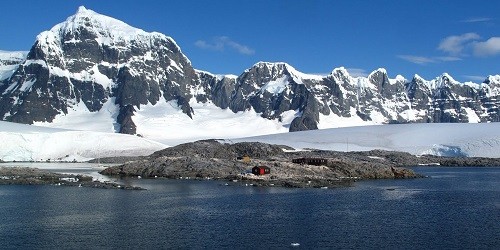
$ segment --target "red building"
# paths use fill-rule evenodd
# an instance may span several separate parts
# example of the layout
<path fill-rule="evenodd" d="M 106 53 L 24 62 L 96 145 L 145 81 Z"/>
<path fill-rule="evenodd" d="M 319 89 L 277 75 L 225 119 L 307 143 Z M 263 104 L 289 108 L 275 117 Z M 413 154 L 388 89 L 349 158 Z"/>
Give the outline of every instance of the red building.
<path fill-rule="evenodd" d="M 252 168 L 252 173 L 255 175 L 261 175 L 270 174 L 270 168 L 266 166 L 256 166 Z"/>

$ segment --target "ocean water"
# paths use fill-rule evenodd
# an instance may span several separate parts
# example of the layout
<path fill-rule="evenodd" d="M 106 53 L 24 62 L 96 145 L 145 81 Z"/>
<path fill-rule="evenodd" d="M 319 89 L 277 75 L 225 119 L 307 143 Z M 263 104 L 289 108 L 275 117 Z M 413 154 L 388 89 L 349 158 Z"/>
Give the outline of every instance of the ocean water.
<path fill-rule="evenodd" d="M 500 245 L 500 168 L 464 168 L 416 167 L 416 171 L 431 177 L 412 180 L 378 180 L 357 182 L 354 187 L 331 189 L 295 189 L 275 187 L 249 187 L 236 183 L 226 183 L 215 181 L 128 179 L 119 180 L 124 183 L 138 185 L 149 189 L 144 191 L 111 190 L 57 186 L 0 186 L 0 249 L 233 249 L 287 249 L 291 248 L 314 249 L 497 249 Z"/>

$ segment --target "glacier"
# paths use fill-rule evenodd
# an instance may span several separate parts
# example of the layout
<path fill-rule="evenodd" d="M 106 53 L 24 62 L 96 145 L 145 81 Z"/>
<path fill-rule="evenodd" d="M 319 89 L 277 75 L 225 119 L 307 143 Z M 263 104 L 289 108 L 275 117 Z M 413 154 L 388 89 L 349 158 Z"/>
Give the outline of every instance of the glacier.
<path fill-rule="evenodd" d="M 48 131 L 35 126 L 30 128 L 3 122 L 0 126 L 2 137 L 7 144 L 0 147 L 5 160 L 64 160 L 96 158 L 100 155 L 146 154 L 162 147 L 203 139 L 274 138 L 290 146 L 346 150 L 367 150 L 376 148 L 410 152 L 416 154 L 431 154 L 470 156 L 496 156 L 497 135 L 489 122 L 500 122 L 500 75 L 490 76 L 482 83 L 460 83 L 446 73 L 428 81 L 416 75 L 410 80 L 399 75 L 390 79 L 386 69 L 378 68 L 365 77 L 352 75 L 343 67 L 336 68 L 328 75 L 305 74 L 284 62 L 259 62 L 238 75 L 218 75 L 193 68 L 191 63 L 171 37 L 155 32 L 147 32 L 80 6 L 76 14 L 39 35 L 29 52 L 0 52 L 0 115 L 4 120 L 37 125 L 57 129 Z M 413 124 L 382 126 L 373 125 L 410 122 L 466 122 L 483 124 L 429 125 Z M 285 134 L 290 131 L 323 129 L 303 136 L 312 141 L 300 140 L 300 133 Z M 134 139 L 130 150 L 120 142 Z M 396 135 L 415 139 L 399 143 Z M 123 137 L 113 134 L 118 132 L 142 136 Z M 96 145 L 112 139 L 103 148 L 95 149 Z M 44 147 L 53 144 L 55 148 L 52 152 Z M 424 133 L 433 135 L 438 131 L 440 136 L 429 136 Z M 353 128 L 341 127 L 368 126 Z"/>
<path fill-rule="evenodd" d="M 0 148 L 0 160 L 6 161 L 85 161 L 96 158 L 116 156 L 135 156 L 148 155 L 168 146 L 161 143 L 130 135 L 111 133 L 84 131 L 50 128 L 0 121 L 0 141 L 2 141 Z"/>
<path fill-rule="evenodd" d="M 500 157 L 500 123 L 415 123 L 413 124 L 396 124 L 337 128 L 294 132 L 260 136 L 251 137 L 228 140 L 228 142 L 260 142 L 287 145 L 300 150 L 315 149 L 341 151 L 366 151 L 375 149 L 406 152 L 416 155 L 423 155 L 428 154 L 442 156 L 465 157 L 489 157 L 496 158 Z"/>
<path fill-rule="evenodd" d="M 351 127 L 280 133 L 240 138 L 236 137 L 244 134 L 251 135 L 258 126 L 266 126 L 271 130 L 276 124 L 256 124 L 250 125 L 244 132 L 236 129 L 244 123 L 253 123 L 247 119 L 233 119 L 228 127 L 221 127 L 216 132 L 219 137 L 212 137 L 229 143 L 244 142 L 260 142 L 290 146 L 298 150 L 318 149 L 323 150 L 348 151 L 365 151 L 377 149 L 406 152 L 416 155 L 430 154 L 444 156 L 475 157 L 500 157 L 500 123 L 456 124 L 404 124 L 382 125 Z M 193 141 L 199 139 L 208 139 L 201 131 L 187 125 L 184 130 L 180 129 L 172 131 L 172 137 L 159 137 L 156 141 L 135 136 L 122 134 L 49 128 L 6 122 L 0 122 L 0 140 L 4 142 L 0 145 L 0 159 L 4 161 L 84 161 L 94 158 L 102 157 L 148 155 L 169 146 L 173 146 L 186 141 Z"/>

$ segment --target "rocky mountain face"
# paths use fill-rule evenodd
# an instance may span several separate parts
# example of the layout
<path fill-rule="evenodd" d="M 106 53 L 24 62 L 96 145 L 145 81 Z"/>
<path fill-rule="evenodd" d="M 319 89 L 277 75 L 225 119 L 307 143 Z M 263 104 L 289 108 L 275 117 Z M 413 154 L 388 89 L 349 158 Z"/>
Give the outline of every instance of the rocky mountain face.
<path fill-rule="evenodd" d="M 319 106 L 313 91 L 315 89 L 308 89 L 319 83 L 318 79 L 309 79 L 302 77 L 304 75 L 285 63 L 270 63 L 260 62 L 253 66 L 238 77 L 217 77 L 204 72 L 199 72 L 201 84 L 206 91 L 205 99 L 211 101 L 221 108 L 228 108 L 234 112 L 244 111 L 252 109 L 263 117 L 269 119 L 275 119 L 282 121 L 283 112 L 292 111 L 297 112 L 297 116 L 292 122 L 290 126 L 290 131 L 317 129 L 317 122 L 319 121 L 318 112 Z"/>
<path fill-rule="evenodd" d="M 136 134 L 135 114 L 141 109 L 141 105 L 155 105 L 161 101 L 175 103 L 186 116 L 193 118 L 197 115 L 190 103 L 210 103 L 222 109 L 228 109 L 235 113 L 253 110 L 265 119 L 277 120 L 292 131 L 309 130 L 321 127 L 335 127 L 337 124 L 328 124 L 320 117 L 354 118 L 371 124 L 418 122 L 499 122 L 500 76 L 490 76 L 481 84 L 459 83 L 446 73 L 428 82 L 417 75 L 408 81 L 400 75 L 391 80 L 384 69 L 375 70 L 367 77 L 351 77 L 345 68 L 336 68 L 328 76 L 315 76 L 302 73 L 285 63 L 273 63 L 259 62 L 238 76 L 222 76 L 194 70 L 190 62 L 172 38 L 156 32 L 149 33 L 130 26 L 120 21 L 80 7 L 77 13 L 48 31 L 41 33 L 27 55 L 0 52 L 0 116 L 3 120 L 31 124 L 35 122 L 52 122 L 59 114 L 65 114 L 77 106 L 83 106 L 89 112 L 97 112 L 107 107 L 113 118 L 116 132 Z"/>
<path fill-rule="evenodd" d="M 36 121 L 51 122 L 57 114 L 65 113 L 76 104 L 83 103 L 90 113 L 99 111 L 106 102 L 112 102 L 119 108 L 116 116 L 117 132 L 135 134 L 135 126 L 131 117 L 141 104 L 156 104 L 161 97 L 169 101 L 174 100 L 189 117 L 193 114 L 188 102 L 192 97 L 189 87 L 197 84 L 199 80 L 189 60 L 183 54 L 173 39 L 162 34 L 144 32 L 115 19 L 98 14 L 81 6 L 77 13 L 51 29 L 40 34 L 25 59 L 10 76 L 1 83 L 0 88 L 2 95 L 0 102 L 0 114 L 4 120 L 30 124 Z"/>
<path fill-rule="evenodd" d="M 203 72 L 198 72 L 202 85 L 209 90 L 208 98 L 221 108 L 229 108 L 234 112 L 243 111 L 252 108 L 267 119 L 281 119 L 284 112 L 291 110 L 298 111 L 290 126 L 290 131 L 318 129 L 319 115 L 348 118 L 357 116 L 363 120 L 377 123 L 440 122 L 499 122 L 498 103 L 500 76 L 490 76 L 482 84 L 468 83 L 459 83 L 446 73 L 428 82 L 417 75 L 410 81 L 400 76 L 390 80 L 385 69 L 374 70 L 368 77 L 351 77 L 345 68 L 336 68 L 327 76 L 322 77 L 302 74 L 286 63 L 261 63 L 256 64 L 238 77 L 227 78 L 213 75 Z"/>

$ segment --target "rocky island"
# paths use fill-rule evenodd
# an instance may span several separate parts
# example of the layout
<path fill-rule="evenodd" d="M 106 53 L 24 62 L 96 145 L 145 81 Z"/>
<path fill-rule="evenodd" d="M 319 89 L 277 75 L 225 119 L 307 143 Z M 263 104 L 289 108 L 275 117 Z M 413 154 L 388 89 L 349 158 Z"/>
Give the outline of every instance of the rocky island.
<path fill-rule="evenodd" d="M 237 182 L 244 185 L 263 186 L 304 187 L 323 188 L 327 187 L 348 186 L 355 181 L 365 179 L 387 179 L 418 178 L 423 176 L 407 168 L 412 166 L 425 165 L 482 167 L 487 166 L 500 166 L 500 158 L 456 157 L 445 157 L 428 155 L 416 156 L 408 153 L 378 150 L 359 152 L 344 152 L 310 149 L 297 150 L 285 145 L 276 145 L 257 142 L 251 142 L 229 143 L 223 140 L 202 140 L 164 149 L 144 157 L 128 157 L 100 158 L 100 163 L 120 163 L 121 165 L 109 167 L 99 173 L 105 175 L 123 177 L 186 179 L 196 179 L 203 180 L 208 179 L 221 180 L 232 183 Z M 34 168 L 18 167 L 0 167 L 0 185 L 12 184 L 33 185 L 64 185 L 71 186 L 136 190 L 142 188 L 117 184 L 117 183 L 92 181 L 92 177 L 54 173 Z"/>
<path fill-rule="evenodd" d="M 214 179 L 231 181 L 260 186 L 309 187 L 329 187 L 349 185 L 354 181 L 361 179 L 416 178 L 422 176 L 403 166 L 413 166 L 417 157 L 404 153 L 383 151 L 353 152 L 349 153 L 319 150 L 304 150 L 298 151 L 290 147 L 282 145 L 274 145 L 255 142 L 227 143 L 217 140 L 204 140 L 183 144 L 162 150 L 140 160 L 133 161 L 117 166 L 110 167 L 102 171 L 101 174 L 115 176 L 139 176 L 143 178 L 155 178 L 159 177 L 177 179 L 181 178 L 198 179 Z M 269 169 L 269 173 L 260 175 L 252 173 L 253 167 L 264 167 Z M 320 162 L 315 164 L 315 160 Z"/>
<path fill-rule="evenodd" d="M 184 144 L 158 151 L 149 156 L 105 169 L 100 173 L 105 175 L 126 177 L 186 179 L 214 179 L 235 182 L 242 182 L 246 185 L 267 186 L 302 187 L 330 187 L 350 185 L 354 181 L 364 179 L 418 178 L 423 176 L 407 168 L 420 165 L 455 166 L 473 166 L 477 167 L 494 166 L 500 166 L 500 158 L 462 157 L 445 157 L 429 155 L 416 156 L 408 153 L 391 151 L 376 150 L 361 152 L 344 152 L 320 150 L 296 150 L 290 146 L 251 142 L 229 143 L 222 140 L 203 140 Z M 252 169 L 259 166 L 269 168 L 269 173 L 256 175 L 252 173 Z M 308 161 L 320 160 L 319 165 Z M 122 161 L 125 159 L 114 159 Z"/>

